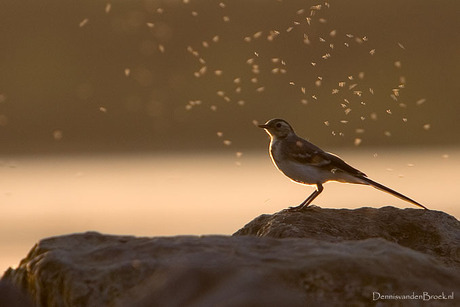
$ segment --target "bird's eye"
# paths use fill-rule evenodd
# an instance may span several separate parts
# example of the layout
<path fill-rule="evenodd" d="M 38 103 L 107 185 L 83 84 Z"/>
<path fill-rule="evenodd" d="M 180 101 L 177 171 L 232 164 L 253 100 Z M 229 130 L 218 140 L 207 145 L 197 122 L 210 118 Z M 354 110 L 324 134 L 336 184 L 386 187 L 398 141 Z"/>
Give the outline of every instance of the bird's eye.
<path fill-rule="evenodd" d="M 278 123 L 274 126 L 276 126 L 276 128 L 281 128 L 282 124 L 280 123 Z"/>

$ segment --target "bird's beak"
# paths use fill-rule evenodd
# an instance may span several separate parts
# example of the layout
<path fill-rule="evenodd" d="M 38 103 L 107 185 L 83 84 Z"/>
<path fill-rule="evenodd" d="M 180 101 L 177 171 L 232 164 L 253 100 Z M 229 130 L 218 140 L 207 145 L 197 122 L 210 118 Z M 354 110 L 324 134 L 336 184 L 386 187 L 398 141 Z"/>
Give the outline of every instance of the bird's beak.
<path fill-rule="evenodd" d="M 260 128 L 267 129 L 268 127 L 268 125 L 262 124 L 257 126 Z"/>

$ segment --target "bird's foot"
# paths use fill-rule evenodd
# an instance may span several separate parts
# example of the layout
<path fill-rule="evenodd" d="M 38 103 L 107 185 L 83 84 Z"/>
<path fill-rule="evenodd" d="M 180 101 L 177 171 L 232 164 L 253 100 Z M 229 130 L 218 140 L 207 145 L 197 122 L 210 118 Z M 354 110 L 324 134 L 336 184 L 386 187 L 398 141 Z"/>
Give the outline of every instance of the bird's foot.
<path fill-rule="evenodd" d="M 301 204 L 301 205 L 293 207 L 288 207 L 286 210 L 289 212 L 300 212 L 304 210 L 304 209 L 308 207 L 308 205 L 306 206 L 303 204 Z"/>

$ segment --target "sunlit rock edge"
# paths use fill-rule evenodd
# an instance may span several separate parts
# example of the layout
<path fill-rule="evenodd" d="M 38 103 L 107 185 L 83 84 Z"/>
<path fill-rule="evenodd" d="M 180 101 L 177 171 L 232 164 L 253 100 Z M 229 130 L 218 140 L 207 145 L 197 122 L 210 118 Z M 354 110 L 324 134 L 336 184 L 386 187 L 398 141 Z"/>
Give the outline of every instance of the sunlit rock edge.
<path fill-rule="evenodd" d="M 373 298 L 374 293 L 407 295 L 426 292 L 433 294 L 460 292 L 460 222 L 444 212 L 386 207 L 378 209 L 362 208 L 354 210 L 338 209 L 324 209 L 313 206 L 302 212 L 282 211 L 272 215 L 261 215 L 231 236 L 206 236 L 142 237 L 105 235 L 93 232 L 47 238 L 40 241 L 21 262 L 17 269 L 9 269 L 2 278 L 2 284 L 9 283 L 24 291 L 38 306 L 289 306 L 320 305 L 326 303 L 367 305 L 376 303 Z M 458 304 L 458 299 L 447 301 L 433 301 L 445 306 Z M 405 300 L 405 306 L 417 306 L 421 302 L 417 300 Z"/>

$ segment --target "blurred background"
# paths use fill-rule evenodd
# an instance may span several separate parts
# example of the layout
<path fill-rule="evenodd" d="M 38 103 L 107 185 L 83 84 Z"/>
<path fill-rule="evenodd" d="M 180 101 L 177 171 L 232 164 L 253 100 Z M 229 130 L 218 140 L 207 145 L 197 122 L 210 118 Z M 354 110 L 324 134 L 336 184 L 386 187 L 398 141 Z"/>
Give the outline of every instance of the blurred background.
<path fill-rule="evenodd" d="M 234 0 L 230 1 L 183 0 L 79 1 L 23 1 L 3 0 L 0 4 L 0 228 L 0 271 L 18 263 L 35 242 L 46 236 L 91 230 L 102 232 L 151 236 L 183 234 L 230 234 L 260 214 L 273 212 L 300 203 L 312 190 L 292 184 L 272 167 L 267 154 L 268 137 L 254 125 L 277 116 L 287 119 L 301 135 L 323 148 L 335 152 L 372 178 L 417 200 L 429 207 L 459 217 L 454 190 L 458 184 L 459 108 L 456 80 L 460 79 L 460 42 L 458 18 L 460 2 L 447 0 L 327 1 Z M 383 193 L 364 187 L 331 184 L 315 203 L 323 207 L 412 206 Z"/>

